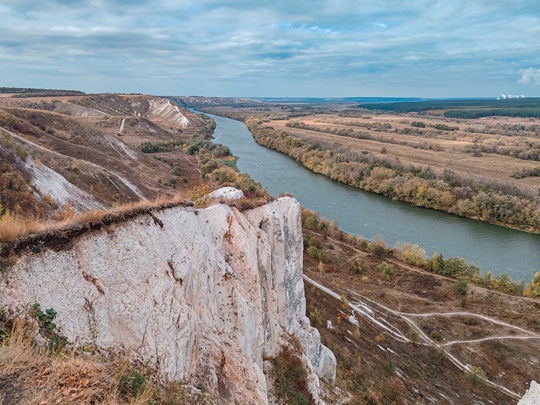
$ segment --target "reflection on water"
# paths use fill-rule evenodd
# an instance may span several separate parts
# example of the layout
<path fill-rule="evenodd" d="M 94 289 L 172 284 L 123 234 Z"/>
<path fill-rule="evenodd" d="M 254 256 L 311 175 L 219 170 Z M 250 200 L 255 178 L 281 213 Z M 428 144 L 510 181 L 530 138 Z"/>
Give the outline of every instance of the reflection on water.
<path fill-rule="evenodd" d="M 474 221 L 435 211 L 416 207 L 338 183 L 308 170 L 289 157 L 256 144 L 246 126 L 240 122 L 221 117 L 210 115 L 217 123 L 215 134 L 216 142 L 229 146 L 235 156 L 239 157 L 238 168 L 258 181 L 274 196 L 287 191 L 292 193 L 304 207 L 317 211 L 325 218 L 337 221 L 342 230 L 371 240 L 380 236 L 390 247 L 399 242 L 415 243 L 423 247 L 429 256 L 436 251 L 441 252 L 447 257 L 462 257 L 480 267 L 483 272 L 490 271 L 496 275 L 506 273 L 514 280 L 530 281 L 536 272 L 540 270 L 540 236 Z"/>

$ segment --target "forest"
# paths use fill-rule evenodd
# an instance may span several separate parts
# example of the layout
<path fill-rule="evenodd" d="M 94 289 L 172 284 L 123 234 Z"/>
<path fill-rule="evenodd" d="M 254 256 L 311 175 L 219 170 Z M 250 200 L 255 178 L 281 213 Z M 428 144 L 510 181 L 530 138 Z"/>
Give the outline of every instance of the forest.
<path fill-rule="evenodd" d="M 527 117 L 540 117 L 540 98 L 513 98 L 509 99 L 486 99 L 434 100 L 415 102 L 379 103 L 360 103 L 357 108 L 399 113 L 424 113 L 431 112 L 435 110 L 442 110 L 444 116 L 450 118 L 456 118 L 469 119 L 492 116 Z"/>

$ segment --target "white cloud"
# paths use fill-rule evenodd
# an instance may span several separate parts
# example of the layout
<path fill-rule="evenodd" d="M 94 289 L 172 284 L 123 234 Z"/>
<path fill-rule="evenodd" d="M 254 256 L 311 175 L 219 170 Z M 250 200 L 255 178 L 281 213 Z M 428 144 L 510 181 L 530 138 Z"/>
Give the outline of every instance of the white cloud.
<path fill-rule="evenodd" d="M 531 67 L 530 68 L 524 69 L 519 70 L 519 74 L 520 78 L 519 77 L 518 83 L 529 85 L 533 87 L 539 86 L 540 84 L 540 69 Z"/>
<path fill-rule="evenodd" d="M 540 10 L 534 6 L 538 0 L 513 0 L 512 6 L 490 0 L 444 2 L 439 0 L 380 0 L 376 2 L 359 2 L 355 0 L 275 0 L 271 2 L 255 2 L 250 0 L 43 0 L 0 0 L 0 19 L 3 25 L 0 40 L 0 75 L 7 86 L 67 87 L 67 79 L 85 91 L 117 91 L 161 93 L 182 93 L 214 95 L 318 95 L 322 96 L 367 95 L 475 96 L 496 94 L 501 84 L 507 87 L 516 86 L 516 66 L 538 66 L 534 55 L 540 55 L 540 42 L 533 39 L 540 37 Z M 530 68 L 519 72 L 519 83 L 534 86 L 540 84 L 538 69 Z"/>

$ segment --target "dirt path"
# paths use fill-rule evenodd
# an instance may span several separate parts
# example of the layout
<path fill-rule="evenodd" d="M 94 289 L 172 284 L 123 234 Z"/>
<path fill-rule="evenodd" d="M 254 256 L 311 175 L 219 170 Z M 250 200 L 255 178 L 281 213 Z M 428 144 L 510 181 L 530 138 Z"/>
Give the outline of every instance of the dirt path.
<path fill-rule="evenodd" d="M 124 129 L 125 122 L 125 118 L 123 118 L 121 122 L 121 123 L 118 133 L 121 134 L 122 134 L 122 133 Z"/>
<path fill-rule="evenodd" d="M 355 292 L 350 292 L 358 301 L 354 303 L 349 303 L 352 313 L 348 320 L 355 323 L 355 314 L 363 317 L 376 326 L 384 330 L 393 338 L 401 342 L 419 344 L 427 346 L 441 347 L 456 344 L 460 344 L 475 343 L 481 341 L 496 339 L 540 339 L 540 335 L 522 328 L 485 316 L 461 311 L 457 312 L 441 313 L 414 314 L 397 311 L 373 300 L 363 296 Z M 466 340 L 449 342 L 442 345 L 436 343 L 424 333 L 422 329 L 412 318 L 417 317 L 442 316 L 462 316 L 465 315 L 478 317 L 495 324 L 503 325 L 521 331 L 526 336 L 510 335 L 491 337 L 468 341 Z M 418 338 L 422 341 L 413 341 L 402 332 L 383 317 L 384 312 L 393 315 L 406 322 L 410 327 L 416 331 Z M 337 293 L 319 283 L 304 275 L 304 280 L 318 289 L 341 301 L 341 296 Z M 445 351 L 445 356 L 458 368 L 467 373 L 471 370 L 470 366 L 464 363 L 451 353 Z M 486 379 L 484 383 L 497 389 L 514 398 L 519 399 L 521 396 L 501 385 Z M 377 316 L 376 312 L 382 312 Z"/>
<path fill-rule="evenodd" d="M 464 311 L 458 311 L 456 312 L 443 312 L 421 313 L 416 314 L 412 313 L 398 312 L 400 314 L 404 316 L 413 317 L 420 317 L 443 316 L 463 316 L 476 317 L 487 321 L 496 324 L 510 328 L 518 330 L 523 333 L 530 335 L 529 337 L 534 338 L 540 338 L 540 335 L 536 333 L 514 325 L 501 321 L 497 319 L 486 316 Z"/>

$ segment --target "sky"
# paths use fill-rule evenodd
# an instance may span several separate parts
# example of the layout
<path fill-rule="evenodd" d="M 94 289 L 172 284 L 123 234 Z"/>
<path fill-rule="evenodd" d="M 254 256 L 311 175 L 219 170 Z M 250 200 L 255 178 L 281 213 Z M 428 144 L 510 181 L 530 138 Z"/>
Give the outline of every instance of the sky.
<path fill-rule="evenodd" d="M 0 86 L 74 89 L 89 92 L 143 93 L 157 95 L 187 95 L 237 97 L 422 97 L 436 98 L 459 97 L 496 97 L 502 94 L 540 96 L 540 8 L 536 0 L 260 0 L 0 0 Z"/>

